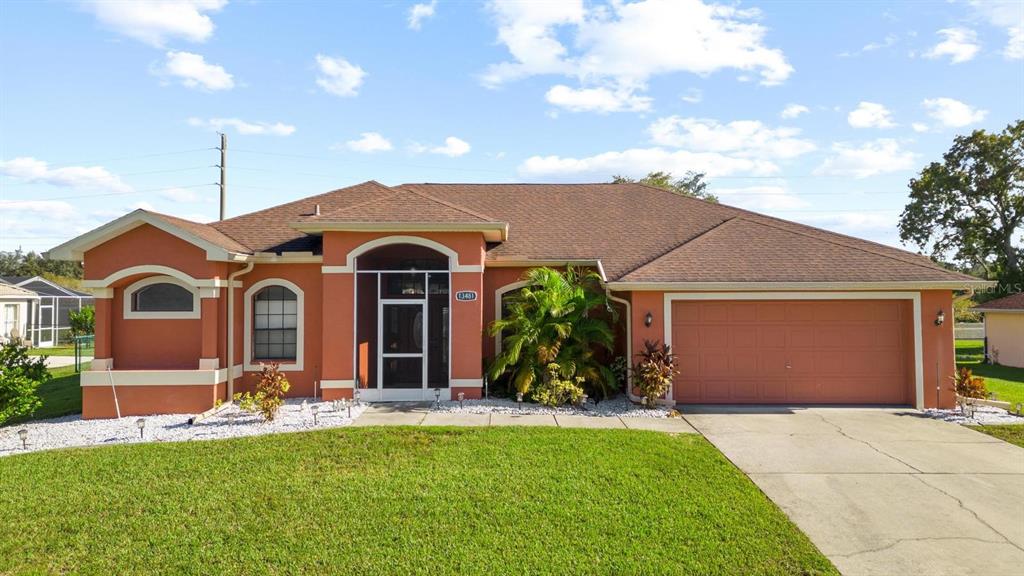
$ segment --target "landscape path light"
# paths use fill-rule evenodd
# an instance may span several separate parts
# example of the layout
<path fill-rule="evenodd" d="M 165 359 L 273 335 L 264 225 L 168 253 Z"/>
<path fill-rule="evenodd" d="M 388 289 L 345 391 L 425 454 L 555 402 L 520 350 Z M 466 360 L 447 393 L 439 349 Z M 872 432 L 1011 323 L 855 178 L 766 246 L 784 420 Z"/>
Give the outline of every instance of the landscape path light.
<path fill-rule="evenodd" d="M 141 418 L 138 418 L 135 423 L 137 427 L 139 430 L 140 435 L 140 439 L 143 439 L 144 437 L 145 419 Z"/>
<path fill-rule="evenodd" d="M 465 396 L 464 392 L 459 392 L 457 396 L 459 401 L 460 409 L 463 408 L 463 404 Z M 1018 404 L 1018 414 L 1020 411 L 1020 404 Z"/>
<path fill-rule="evenodd" d="M 435 388 L 434 390 L 435 402 L 435 407 L 439 407 L 439 401 L 441 393 L 440 388 Z"/>
<path fill-rule="evenodd" d="M 27 445 L 28 429 L 20 429 L 17 433 L 23 445 L 23 449 L 27 449 Z"/>
<path fill-rule="evenodd" d="M 521 410 L 522 408 L 523 397 L 523 393 L 521 392 L 517 392 L 516 397 L 517 404 L 519 409 Z"/>
<path fill-rule="evenodd" d="M 314 426 L 317 426 L 317 417 L 319 409 L 319 405 L 314 405 L 311 407 L 311 411 L 313 418 Z"/>

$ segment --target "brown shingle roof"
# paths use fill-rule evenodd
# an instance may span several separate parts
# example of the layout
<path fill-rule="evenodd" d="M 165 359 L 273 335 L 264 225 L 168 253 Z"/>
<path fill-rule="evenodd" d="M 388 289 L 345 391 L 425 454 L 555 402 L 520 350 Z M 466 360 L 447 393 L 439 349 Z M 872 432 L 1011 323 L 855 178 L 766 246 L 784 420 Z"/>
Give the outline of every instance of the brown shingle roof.
<path fill-rule="evenodd" d="M 848 242 L 785 227 L 763 219 L 752 219 L 741 214 L 624 276 L 621 281 L 638 282 L 880 282 L 947 280 L 956 281 L 965 279 L 962 275 L 944 270 L 928 263 L 912 262 L 870 250 L 850 246 Z"/>
<path fill-rule="evenodd" d="M 209 224 L 203 224 L 164 214 L 148 211 L 145 212 L 162 219 L 172 225 L 182 229 L 204 240 L 231 252 L 244 253 L 250 252 L 250 249 L 229 236 L 221 232 Z"/>
<path fill-rule="evenodd" d="M 980 311 L 994 310 L 1017 311 L 1024 311 L 1024 293 L 1016 293 L 1004 297 L 979 304 L 976 309 Z"/>
<path fill-rule="evenodd" d="M 970 281 L 974 278 L 948 270 L 922 256 L 891 247 L 723 205 L 698 200 L 640 184 L 408 184 L 390 187 L 371 181 L 207 225 L 188 223 L 198 236 L 198 227 L 218 236 L 218 242 L 230 242 L 254 252 L 320 251 L 320 238 L 297 231 L 291 224 L 299 222 L 406 222 L 509 223 L 509 239 L 488 247 L 487 260 L 601 260 L 608 280 L 647 282 L 811 282 Z"/>

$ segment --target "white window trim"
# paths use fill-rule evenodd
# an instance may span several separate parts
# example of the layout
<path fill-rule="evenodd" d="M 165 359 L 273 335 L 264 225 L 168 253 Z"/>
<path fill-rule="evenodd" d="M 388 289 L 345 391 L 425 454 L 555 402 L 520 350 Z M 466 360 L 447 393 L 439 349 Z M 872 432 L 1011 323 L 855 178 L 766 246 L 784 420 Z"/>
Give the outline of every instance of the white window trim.
<path fill-rule="evenodd" d="M 355 261 L 357 257 L 378 247 L 394 244 L 411 244 L 430 248 L 449 257 L 449 272 L 483 272 L 483 265 L 463 265 L 459 263 L 459 257 L 457 252 L 451 248 L 441 243 L 427 238 L 415 236 L 396 235 L 378 238 L 368 241 L 353 249 L 346 255 L 346 264 L 342 266 L 322 266 L 322 273 L 331 274 L 352 273 L 356 271 Z"/>
<path fill-rule="evenodd" d="M 915 374 L 915 395 L 914 404 L 917 409 L 924 409 L 923 337 L 921 315 L 921 292 L 749 292 L 741 293 L 719 292 L 705 292 L 703 293 L 665 293 L 664 298 L 664 333 L 663 338 L 666 345 L 672 345 L 672 302 L 679 300 L 743 300 L 747 301 L 774 300 L 912 300 L 912 314 L 913 330 Z M 673 398 L 673 391 L 671 385 L 666 397 Z"/>
<path fill-rule="evenodd" d="M 200 293 L 197 288 L 180 279 L 170 276 L 151 276 L 135 282 L 125 288 L 123 294 L 123 318 L 127 320 L 136 319 L 201 319 Z M 179 286 L 187 290 L 192 294 L 193 304 L 191 311 L 132 311 L 133 294 L 137 291 L 148 286 L 161 283 L 166 283 Z"/>
<path fill-rule="evenodd" d="M 304 364 L 304 291 L 292 282 L 279 278 L 269 278 L 257 282 L 248 288 L 244 294 L 244 308 L 243 363 L 245 371 L 260 371 L 260 364 L 253 364 L 252 353 L 252 336 L 253 326 L 252 315 L 253 311 L 252 301 L 255 294 L 259 291 L 269 286 L 281 286 L 287 288 L 296 294 L 297 301 L 296 352 L 295 362 L 288 364 L 282 363 L 279 367 L 281 371 L 302 371 Z"/>

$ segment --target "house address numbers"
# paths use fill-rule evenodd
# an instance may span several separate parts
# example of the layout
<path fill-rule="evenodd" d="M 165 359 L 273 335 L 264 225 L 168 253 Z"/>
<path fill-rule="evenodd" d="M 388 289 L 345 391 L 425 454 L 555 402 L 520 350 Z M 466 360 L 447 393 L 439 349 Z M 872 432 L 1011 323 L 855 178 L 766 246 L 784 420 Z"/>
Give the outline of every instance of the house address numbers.
<path fill-rule="evenodd" d="M 457 301 L 473 301 L 477 300 L 477 291 L 457 291 L 455 295 Z"/>

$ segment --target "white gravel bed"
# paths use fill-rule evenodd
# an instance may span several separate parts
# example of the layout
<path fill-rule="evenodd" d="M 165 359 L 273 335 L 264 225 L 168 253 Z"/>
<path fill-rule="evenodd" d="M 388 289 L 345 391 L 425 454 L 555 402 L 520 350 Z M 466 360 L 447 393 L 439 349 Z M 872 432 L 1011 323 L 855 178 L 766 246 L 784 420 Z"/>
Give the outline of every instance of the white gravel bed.
<path fill-rule="evenodd" d="M 273 422 L 263 422 L 261 416 L 241 411 L 235 406 L 231 406 L 191 426 L 187 423 L 191 415 L 179 414 L 144 416 L 145 424 L 142 439 L 136 423 L 140 417 L 132 416 L 119 419 L 102 419 L 84 420 L 78 415 L 28 422 L 0 428 L 0 456 L 50 449 L 129 443 L 205 440 L 340 427 L 349 425 L 362 413 L 366 405 L 352 406 L 350 419 L 347 409 L 340 406 L 336 411 L 334 404 L 310 398 L 287 399 Z M 23 448 L 17 432 L 23 429 L 28 431 L 27 448 Z M 312 411 L 314 405 L 318 410 L 315 426 Z"/>
<path fill-rule="evenodd" d="M 967 425 L 1024 424 L 1024 417 L 1014 415 L 1003 409 L 989 406 L 976 406 L 973 418 L 967 418 L 959 408 L 951 409 L 926 409 L 922 412 L 929 417 L 955 423 Z"/>
<path fill-rule="evenodd" d="M 621 417 L 668 418 L 672 409 L 664 406 L 648 409 L 631 402 L 624 394 L 601 402 L 588 401 L 585 407 L 571 406 L 550 407 L 524 401 L 521 406 L 512 399 L 465 400 L 461 408 L 458 401 L 443 401 L 437 406 L 431 406 L 431 412 L 474 414 L 493 414 L 556 415 L 577 415 L 599 417 Z"/>

